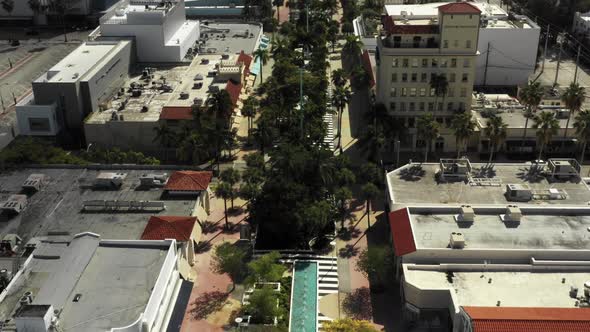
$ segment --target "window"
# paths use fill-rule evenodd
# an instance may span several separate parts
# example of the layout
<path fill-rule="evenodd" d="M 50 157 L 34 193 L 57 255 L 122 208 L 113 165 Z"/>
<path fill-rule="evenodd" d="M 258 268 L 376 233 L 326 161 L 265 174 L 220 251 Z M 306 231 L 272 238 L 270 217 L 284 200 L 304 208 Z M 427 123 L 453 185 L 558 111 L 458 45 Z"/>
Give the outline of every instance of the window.
<path fill-rule="evenodd" d="M 452 58 L 451 61 L 451 68 L 456 68 L 457 64 L 457 60 L 456 58 Z"/>
<path fill-rule="evenodd" d="M 452 118 L 450 117 L 446 117 L 445 119 L 445 123 L 447 127 L 450 127 L 452 123 Z"/>
<path fill-rule="evenodd" d="M 402 76 L 402 82 L 407 82 L 408 78 L 408 77 L 407 73 L 403 73 Z"/>
<path fill-rule="evenodd" d="M 459 44 L 459 41 L 458 40 L 454 40 L 454 48 L 458 48 Z"/>
<path fill-rule="evenodd" d="M 442 111 L 443 109 L 443 104 L 444 103 L 440 102 L 438 104 L 438 111 Z"/>
<path fill-rule="evenodd" d="M 468 82 L 468 75 L 469 74 L 466 73 L 462 74 L 462 82 Z"/>
<path fill-rule="evenodd" d="M 422 66 L 423 68 L 427 68 L 428 66 L 428 59 L 422 59 Z"/>
<path fill-rule="evenodd" d="M 453 102 L 449 102 L 447 105 L 447 111 L 452 111 L 453 109 Z"/>
<path fill-rule="evenodd" d="M 454 82 L 456 81 L 456 75 L 455 73 L 451 73 L 449 78 L 449 82 L 453 83 Z"/>
<path fill-rule="evenodd" d="M 395 87 L 392 87 L 390 91 L 390 97 L 396 97 L 397 95 L 396 91 L 397 93 L 397 91 Z"/>
<path fill-rule="evenodd" d="M 470 60 L 468 59 L 464 59 L 463 62 L 463 67 L 465 68 L 469 68 L 470 66 Z"/>
<path fill-rule="evenodd" d="M 426 96 L 426 88 L 420 88 L 420 96 L 422 97 Z"/>
<path fill-rule="evenodd" d="M 417 58 L 413 58 L 415 59 L 412 59 L 412 66 L 413 68 L 417 68 L 419 63 L 419 60 Z"/>
<path fill-rule="evenodd" d="M 417 92 L 417 88 L 411 88 L 410 91 L 410 95 L 411 97 L 415 97 Z"/>
<path fill-rule="evenodd" d="M 467 93 L 467 89 L 465 88 L 461 88 L 460 93 L 460 97 L 466 97 Z"/>
<path fill-rule="evenodd" d="M 448 64 L 448 60 L 447 59 L 443 59 L 442 61 L 441 59 L 440 67 L 442 68 L 446 68 Z"/>
<path fill-rule="evenodd" d="M 399 60 L 396 58 L 395 57 L 392 61 L 392 67 L 395 68 L 399 66 Z"/>
<path fill-rule="evenodd" d="M 421 76 L 421 82 L 427 82 L 427 79 L 428 77 L 426 73 L 422 73 Z"/>
<path fill-rule="evenodd" d="M 401 91 L 401 97 L 405 97 L 407 94 L 407 88 L 402 88 Z"/>
<path fill-rule="evenodd" d="M 439 60 L 435 59 L 430 60 L 432 61 L 432 67 L 436 68 L 438 65 L 438 61 Z"/>
<path fill-rule="evenodd" d="M 30 118 L 28 119 L 30 131 L 35 131 L 40 132 L 38 131 L 46 132 L 50 131 L 50 122 L 48 118 Z"/>
<path fill-rule="evenodd" d="M 425 103 L 423 102 L 419 102 L 419 111 L 424 111 L 425 109 Z"/>
<path fill-rule="evenodd" d="M 411 76 L 411 81 L 413 82 L 417 82 L 417 73 L 412 73 Z"/>
<path fill-rule="evenodd" d="M 415 36 L 413 39 L 413 47 L 415 48 L 419 48 L 420 46 L 421 41 L 421 37 L 419 36 Z"/>
<path fill-rule="evenodd" d="M 465 104 L 464 102 L 460 102 L 459 105 L 459 110 L 464 111 L 465 109 Z"/>
<path fill-rule="evenodd" d="M 403 59 L 402 62 L 402 67 L 407 68 L 409 64 L 409 60 L 407 59 Z"/>
<path fill-rule="evenodd" d="M 466 48 L 471 48 L 471 40 L 466 40 Z"/>
<path fill-rule="evenodd" d="M 454 97 L 454 88 L 448 88 L 447 92 L 447 96 L 450 97 Z"/>
<path fill-rule="evenodd" d="M 391 77 L 391 81 L 393 82 L 397 82 L 398 78 L 397 77 L 397 73 L 392 73 Z"/>
<path fill-rule="evenodd" d="M 396 109 L 396 103 L 394 102 L 390 102 L 389 109 L 390 107 L 390 111 L 395 111 Z"/>
<path fill-rule="evenodd" d="M 436 78 L 436 73 L 431 73 L 430 78 L 430 80 L 431 82 L 435 80 Z"/>
<path fill-rule="evenodd" d="M 406 111 L 406 106 L 405 102 L 403 102 L 399 103 L 400 112 L 401 111 Z"/>
<path fill-rule="evenodd" d="M 434 104 L 433 102 L 429 102 L 428 105 L 428 111 L 431 112 L 434 110 Z"/>
<path fill-rule="evenodd" d="M 413 128 L 415 125 L 415 119 L 414 117 L 410 117 L 409 119 L 408 117 L 408 126 L 409 128 Z"/>
<path fill-rule="evenodd" d="M 435 96 L 435 91 L 437 91 L 433 88 L 431 88 L 430 91 L 430 95 L 431 97 Z"/>
<path fill-rule="evenodd" d="M 409 111 L 415 111 L 415 102 L 410 102 L 409 105 Z"/>
<path fill-rule="evenodd" d="M 443 48 L 448 48 L 448 40 L 444 40 L 443 43 Z"/>

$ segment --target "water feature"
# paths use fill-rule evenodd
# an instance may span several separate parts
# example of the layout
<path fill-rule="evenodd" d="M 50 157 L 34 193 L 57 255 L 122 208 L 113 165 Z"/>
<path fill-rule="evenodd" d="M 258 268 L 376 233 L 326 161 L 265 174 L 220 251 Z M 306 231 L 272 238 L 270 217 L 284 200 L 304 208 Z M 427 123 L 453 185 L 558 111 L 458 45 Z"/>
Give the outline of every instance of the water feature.
<path fill-rule="evenodd" d="M 291 332 L 315 332 L 317 323 L 317 262 L 295 262 L 293 280 L 293 284 L 291 304 L 290 329 Z"/>

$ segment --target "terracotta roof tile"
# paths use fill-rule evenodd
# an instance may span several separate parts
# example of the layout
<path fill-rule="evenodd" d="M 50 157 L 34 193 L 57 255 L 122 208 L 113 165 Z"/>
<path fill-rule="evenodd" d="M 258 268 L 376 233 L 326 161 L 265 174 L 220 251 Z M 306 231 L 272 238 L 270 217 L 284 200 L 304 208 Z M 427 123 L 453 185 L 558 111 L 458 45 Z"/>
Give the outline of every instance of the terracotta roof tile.
<path fill-rule="evenodd" d="M 242 87 L 242 83 L 236 83 L 231 80 L 227 81 L 226 89 L 234 106 L 236 105 L 239 98 Z"/>
<path fill-rule="evenodd" d="M 390 231 L 391 229 L 395 255 L 398 256 L 402 256 L 416 251 L 416 246 L 415 244 L 408 208 L 403 208 L 389 213 L 389 217 Z"/>
<path fill-rule="evenodd" d="M 160 114 L 160 119 L 167 120 L 193 120 L 192 110 L 190 106 L 164 106 Z"/>
<path fill-rule="evenodd" d="M 172 173 L 165 186 L 164 189 L 170 191 L 202 191 L 207 189 L 210 183 L 213 176 L 213 173 L 209 171 L 176 171 Z"/>
<path fill-rule="evenodd" d="M 197 219 L 196 217 L 184 216 L 151 216 L 148 222 L 141 237 L 142 240 L 154 240 L 175 239 L 178 241 L 190 241 L 190 237 Z"/>
<path fill-rule="evenodd" d="M 482 12 L 477 7 L 470 3 L 461 1 L 462 2 L 452 2 L 438 7 L 441 12 L 447 14 L 479 14 Z"/>
<path fill-rule="evenodd" d="M 240 62 L 244 64 L 244 75 L 249 75 L 250 71 L 249 70 L 251 63 L 253 59 L 252 57 L 244 53 L 244 51 L 242 50 L 239 55 L 237 61 L 239 64 Z"/>
<path fill-rule="evenodd" d="M 564 332 L 585 332 L 590 331 L 590 308 L 548 308 L 504 307 L 463 307 L 464 311 L 468 314 L 472 321 L 473 332 L 553 332 L 557 331 Z"/>

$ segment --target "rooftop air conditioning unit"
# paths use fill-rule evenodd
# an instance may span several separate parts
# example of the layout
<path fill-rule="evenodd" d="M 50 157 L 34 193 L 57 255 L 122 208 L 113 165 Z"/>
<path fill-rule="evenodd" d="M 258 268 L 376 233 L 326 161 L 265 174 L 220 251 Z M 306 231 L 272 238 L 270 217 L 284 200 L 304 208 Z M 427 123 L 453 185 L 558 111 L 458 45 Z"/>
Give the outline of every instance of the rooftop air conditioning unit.
<path fill-rule="evenodd" d="M 503 220 L 503 221 L 507 221 L 520 222 L 522 218 L 522 213 L 519 207 L 515 205 L 508 205 L 506 210 L 506 214 L 502 215 L 501 216 Z"/>
<path fill-rule="evenodd" d="M 584 284 L 584 295 L 588 301 L 590 298 L 590 281 L 586 281 Z"/>
<path fill-rule="evenodd" d="M 453 249 L 463 249 L 465 246 L 465 238 L 463 234 L 458 232 L 452 232 L 450 236 L 450 247 Z"/>
<path fill-rule="evenodd" d="M 460 214 L 456 217 L 457 221 L 464 222 L 474 222 L 475 214 L 473 208 L 469 205 L 462 205 L 460 209 Z"/>

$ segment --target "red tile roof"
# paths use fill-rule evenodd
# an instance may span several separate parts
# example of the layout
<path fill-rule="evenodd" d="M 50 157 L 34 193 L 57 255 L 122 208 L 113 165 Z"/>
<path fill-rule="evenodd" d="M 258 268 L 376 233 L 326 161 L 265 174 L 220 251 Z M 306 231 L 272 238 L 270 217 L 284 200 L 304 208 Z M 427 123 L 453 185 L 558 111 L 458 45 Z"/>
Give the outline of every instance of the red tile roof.
<path fill-rule="evenodd" d="M 375 85 L 375 78 L 373 70 L 370 59 L 370 56 L 367 50 L 365 50 L 362 55 L 362 58 L 363 66 L 365 70 L 369 75 L 370 79 L 370 87 L 374 87 Z"/>
<path fill-rule="evenodd" d="M 164 106 L 160 114 L 160 119 L 167 120 L 193 120 L 192 110 L 190 106 Z"/>
<path fill-rule="evenodd" d="M 210 183 L 213 176 L 213 173 L 209 171 L 176 171 L 172 173 L 165 186 L 164 189 L 170 191 L 202 191 L 207 189 Z"/>
<path fill-rule="evenodd" d="M 151 216 L 141 236 L 141 240 L 154 240 L 175 239 L 178 241 L 190 241 L 190 237 L 197 219 L 196 217 L 184 216 Z"/>
<path fill-rule="evenodd" d="M 441 12 L 445 14 L 480 14 L 481 12 L 477 7 L 470 3 L 461 1 L 462 2 L 452 2 L 438 7 Z"/>
<path fill-rule="evenodd" d="M 228 80 L 227 83 L 226 87 L 226 91 L 229 93 L 231 101 L 234 106 L 236 105 L 239 98 L 242 87 L 242 83 L 236 83 L 231 80 Z"/>
<path fill-rule="evenodd" d="M 252 57 L 244 53 L 244 51 L 242 50 L 239 55 L 237 61 L 239 64 L 240 62 L 244 64 L 244 74 L 245 76 L 249 75 L 250 71 L 249 70 L 251 63 L 253 59 Z"/>
<path fill-rule="evenodd" d="M 590 308 L 542 308 L 508 307 L 463 307 L 464 311 L 468 314 L 472 321 L 473 332 L 553 332 L 557 331 L 566 332 L 586 332 L 590 331 Z"/>
<path fill-rule="evenodd" d="M 389 213 L 389 223 L 393 241 L 394 249 L 396 256 L 402 256 L 416 251 L 416 247 L 412 230 L 409 212 L 407 208 L 403 208 Z"/>

